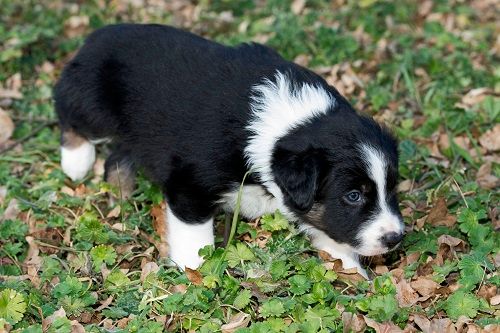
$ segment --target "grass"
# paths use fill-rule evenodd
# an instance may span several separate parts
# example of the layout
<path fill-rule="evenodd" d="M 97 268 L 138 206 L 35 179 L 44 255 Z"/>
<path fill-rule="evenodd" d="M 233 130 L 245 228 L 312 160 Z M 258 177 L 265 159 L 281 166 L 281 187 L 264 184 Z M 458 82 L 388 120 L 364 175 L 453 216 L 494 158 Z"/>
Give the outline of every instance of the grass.
<path fill-rule="evenodd" d="M 496 35 L 495 10 L 483 1 L 334 1 L 308 0 L 303 7 L 300 1 L 201 1 L 196 6 L 186 1 L 159 2 L 93 1 L 71 3 L 0 0 L 0 104 L 16 125 L 12 139 L 0 147 L 0 331 L 27 332 L 130 332 L 194 331 L 205 332 L 295 332 L 431 330 L 442 331 L 450 327 L 491 331 L 498 329 L 499 245 L 498 202 L 500 93 L 498 58 L 500 48 Z M 338 263 L 313 250 L 305 237 L 278 212 L 255 221 L 239 221 L 230 247 L 202 249 L 207 262 L 197 271 L 179 272 L 158 256 L 163 247 L 157 232 L 161 230 L 162 194 L 141 175 L 132 199 L 109 206 L 108 193 L 116 191 L 102 181 L 102 167 L 96 166 L 94 173 L 81 183 L 71 183 L 59 169 L 58 134 L 50 93 L 62 67 L 91 31 L 106 24 L 126 21 L 174 24 L 227 44 L 253 40 L 267 43 L 289 59 L 304 63 L 337 87 L 361 111 L 369 113 L 392 128 L 400 140 L 401 207 L 409 233 L 400 249 L 383 257 L 370 258 L 366 262 L 374 278 L 371 283 L 340 269 Z M 224 216 L 219 217 L 219 229 L 223 229 Z M 105 147 L 99 152 L 102 159 L 106 153 Z"/>

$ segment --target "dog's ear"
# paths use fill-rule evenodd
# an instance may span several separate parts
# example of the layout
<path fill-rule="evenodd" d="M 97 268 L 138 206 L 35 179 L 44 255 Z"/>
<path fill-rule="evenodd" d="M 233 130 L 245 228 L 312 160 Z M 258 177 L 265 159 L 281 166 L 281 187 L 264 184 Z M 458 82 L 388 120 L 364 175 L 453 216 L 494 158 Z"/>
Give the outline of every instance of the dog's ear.
<path fill-rule="evenodd" d="M 306 213 L 312 208 L 314 201 L 316 191 L 318 187 L 320 169 L 318 156 L 311 150 L 300 152 L 296 152 L 282 148 L 277 147 L 273 153 L 272 169 L 275 181 L 284 195 L 285 204 L 293 208 L 293 210 L 299 213 Z"/>

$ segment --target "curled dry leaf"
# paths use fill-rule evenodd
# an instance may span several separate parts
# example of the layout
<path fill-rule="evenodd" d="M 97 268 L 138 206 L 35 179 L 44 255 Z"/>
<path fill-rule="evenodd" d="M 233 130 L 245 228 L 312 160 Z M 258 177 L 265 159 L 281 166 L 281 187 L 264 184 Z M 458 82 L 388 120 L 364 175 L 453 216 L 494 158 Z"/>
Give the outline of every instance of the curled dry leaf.
<path fill-rule="evenodd" d="M 430 333 L 430 320 L 428 319 L 424 316 L 420 314 L 414 314 L 413 317 L 415 324 L 421 329 L 423 333 Z"/>
<path fill-rule="evenodd" d="M 455 333 L 456 329 L 452 322 L 449 318 L 433 318 L 430 324 L 429 332 L 451 333 Z"/>
<path fill-rule="evenodd" d="M 436 200 L 433 207 L 430 211 L 427 217 L 426 222 L 432 225 L 441 226 L 445 226 L 449 227 L 453 226 L 456 222 L 456 217 L 449 214 L 445 198 L 441 197 Z"/>
<path fill-rule="evenodd" d="M 158 272 L 159 270 L 159 266 L 154 262 L 148 262 L 142 267 L 140 281 L 143 282 L 144 282 L 145 279 L 149 274 Z"/>
<path fill-rule="evenodd" d="M 366 324 L 370 327 L 374 329 L 376 333 L 389 333 L 387 332 L 396 333 L 402 333 L 405 332 L 398 327 L 398 326 L 391 322 L 389 322 L 379 323 L 365 316 L 363 316 Z"/>
<path fill-rule="evenodd" d="M 247 327 L 249 322 L 251 318 L 250 315 L 242 312 L 240 312 L 235 315 L 231 317 L 231 319 L 228 323 L 221 326 L 221 331 L 224 333 L 232 333 L 241 328 Z"/>
<path fill-rule="evenodd" d="M 358 332 L 364 332 L 366 328 L 366 324 L 363 318 L 363 316 L 358 314 L 356 315 L 352 313 L 348 312 L 342 312 L 343 333 L 353 332 L 357 333 Z"/>
<path fill-rule="evenodd" d="M 0 86 L 0 99 L 19 99 L 23 98 L 23 94 L 20 91 L 22 84 L 21 73 L 17 73 L 7 79 L 6 81 L 5 88 L 4 88 Z"/>
<path fill-rule="evenodd" d="M 4 110 L 0 108 L 0 144 L 2 144 L 6 142 L 12 135 L 14 131 L 15 126 L 14 123 L 7 112 Z"/>
<path fill-rule="evenodd" d="M 408 307 L 413 305 L 419 301 L 420 299 L 419 295 L 417 293 L 405 279 L 401 279 L 401 281 L 396 284 L 396 298 L 400 307 Z"/>
<path fill-rule="evenodd" d="M 17 199 L 11 199 L 7 207 L 4 212 L 0 217 L 0 221 L 9 220 L 15 219 L 19 213 L 20 211 Z"/>
<path fill-rule="evenodd" d="M 166 210 L 166 204 L 164 200 L 160 205 L 156 205 L 151 208 L 150 214 L 153 219 L 153 227 L 156 232 L 160 238 L 160 242 L 154 243 L 157 248 L 159 252 L 160 257 L 168 257 L 167 231 Z"/>
<path fill-rule="evenodd" d="M 86 332 L 84 327 L 78 321 L 74 320 L 73 320 L 69 323 L 71 323 L 71 333 L 84 333 Z"/>
<path fill-rule="evenodd" d="M 61 308 L 53 313 L 53 314 L 42 320 L 42 328 L 45 333 L 47 330 L 54 321 L 58 318 L 62 318 L 66 317 L 66 313 L 63 307 L 61 307 Z"/>
<path fill-rule="evenodd" d="M 438 245 L 445 244 L 452 248 L 458 247 L 460 244 L 464 245 L 463 239 L 462 241 L 461 239 L 448 235 L 441 235 L 438 239 Z"/>
<path fill-rule="evenodd" d="M 121 207 L 118 205 L 117 205 L 105 216 L 108 218 L 115 218 L 120 216 L 121 211 Z"/>
<path fill-rule="evenodd" d="M 434 294 L 436 290 L 440 287 L 440 285 L 432 280 L 424 277 L 418 277 L 417 280 L 413 281 L 410 283 L 411 287 L 415 290 L 422 296 L 430 296 Z"/>
<path fill-rule="evenodd" d="M 292 12 L 296 15 L 300 14 L 303 10 L 306 4 L 306 0 L 294 0 L 292 3 L 291 8 Z"/>
<path fill-rule="evenodd" d="M 97 312 L 101 311 L 109 306 L 112 302 L 114 297 L 113 296 L 109 296 L 108 298 L 102 301 L 101 300 L 101 305 L 97 308 L 94 310 Z"/>
<path fill-rule="evenodd" d="M 486 189 L 493 189 L 499 186 L 500 186 L 500 182 L 499 178 L 492 174 L 492 163 L 490 162 L 485 162 L 479 169 L 476 175 L 476 181 L 481 188 Z"/>
<path fill-rule="evenodd" d="M 500 124 L 497 124 L 491 129 L 487 131 L 482 135 L 480 136 L 479 141 L 480 145 L 486 149 L 490 152 L 500 151 Z"/>
<path fill-rule="evenodd" d="M 65 21 L 64 26 L 65 28 L 64 32 L 67 37 L 72 38 L 80 36 L 84 34 L 88 26 L 90 21 L 88 16 L 71 16 Z"/>
<path fill-rule="evenodd" d="M 202 285 L 202 277 L 201 273 L 196 270 L 191 269 L 187 267 L 186 266 L 185 271 L 186 275 L 189 281 L 193 283 L 195 285 Z"/>
<path fill-rule="evenodd" d="M 496 306 L 500 304 L 500 295 L 497 295 L 493 296 L 490 300 L 490 305 L 492 306 Z"/>

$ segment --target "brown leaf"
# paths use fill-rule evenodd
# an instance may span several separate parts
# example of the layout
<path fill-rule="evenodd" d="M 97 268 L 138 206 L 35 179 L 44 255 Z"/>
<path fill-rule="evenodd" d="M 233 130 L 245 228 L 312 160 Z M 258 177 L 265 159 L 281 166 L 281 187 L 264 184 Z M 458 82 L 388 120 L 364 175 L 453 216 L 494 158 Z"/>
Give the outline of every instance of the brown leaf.
<path fill-rule="evenodd" d="M 42 320 L 42 328 L 45 333 L 50 326 L 57 318 L 61 318 L 66 317 L 66 313 L 63 307 L 61 307 L 61 308 L 53 313 L 53 314 Z"/>
<path fill-rule="evenodd" d="M 455 333 L 456 329 L 452 322 L 449 318 L 443 318 L 441 319 L 437 318 L 433 318 L 430 324 L 429 332 L 450 333 Z"/>
<path fill-rule="evenodd" d="M 86 332 L 84 327 L 78 321 L 74 320 L 73 320 L 69 323 L 71 323 L 71 333 L 84 333 Z"/>
<path fill-rule="evenodd" d="M 4 212 L 0 217 L 0 222 L 6 220 L 11 220 L 16 218 L 20 211 L 17 199 L 11 199 L 7 207 Z"/>
<path fill-rule="evenodd" d="M 489 301 L 494 297 L 497 296 L 497 287 L 494 285 L 483 284 L 480 288 L 477 293 L 477 295 Z"/>
<path fill-rule="evenodd" d="M 487 131 L 482 135 L 480 136 L 479 141 L 480 145 L 485 148 L 489 151 L 492 152 L 499 151 L 500 149 L 500 124 L 496 124 L 495 127 Z"/>
<path fill-rule="evenodd" d="M 492 306 L 496 306 L 500 304 L 500 295 L 497 295 L 493 296 L 490 300 L 490 305 Z"/>
<path fill-rule="evenodd" d="M 397 191 L 400 193 L 409 192 L 413 185 L 413 181 L 409 179 L 406 179 L 399 183 L 397 187 Z"/>
<path fill-rule="evenodd" d="M 113 300 L 113 296 L 109 296 L 106 300 L 101 301 L 101 305 L 97 308 L 94 310 L 97 312 L 101 311 L 106 308 L 111 304 Z"/>
<path fill-rule="evenodd" d="M 414 321 L 422 331 L 424 333 L 430 333 L 430 320 L 424 316 L 419 314 L 414 314 L 413 317 L 414 317 Z"/>
<path fill-rule="evenodd" d="M 231 319 L 228 323 L 221 326 L 221 331 L 224 333 L 232 333 L 236 331 L 237 329 L 247 327 L 249 322 L 251 318 L 250 315 L 242 312 L 240 312 L 235 315 L 231 317 Z"/>
<path fill-rule="evenodd" d="M 265 247 L 267 243 L 271 237 L 271 232 L 265 231 L 261 231 L 257 234 L 256 241 L 257 245 L 261 248 L 265 248 Z"/>
<path fill-rule="evenodd" d="M 492 93 L 492 91 L 490 88 L 482 87 L 481 88 L 477 88 L 473 89 L 468 92 L 462 97 L 461 104 L 462 104 L 468 107 L 481 103 L 488 95 Z"/>
<path fill-rule="evenodd" d="M 118 205 L 117 205 L 105 216 L 108 218 L 115 218 L 120 216 L 121 211 L 121 207 Z"/>
<path fill-rule="evenodd" d="M 403 333 L 403 329 L 402 331 L 398 326 L 391 322 L 389 322 L 379 323 L 365 316 L 363 316 L 366 324 L 370 327 L 374 329 L 376 333 Z"/>
<path fill-rule="evenodd" d="M 411 287 L 415 290 L 422 296 L 428 296 L 433 295 L 440 285 L 432 280 L 424 277 L 418 277 L 417 280 L 413 281 L 410 283 Z"/>
<path fill-rule="evenodd" d="M 6 142 L 12 135 L 14 131 L 15 126 L 14 123 L 7 112 L 0 108 L 0 144 L 2 144 Z"/>
<path fill-rule="evenodd" d="M 492 163 L 490 162 L 485 162 L 479 169 L 476 175 L 476 181 L 481 188 L 486 189 L 493 189 L 499 186 L 500 184 L 499 178 L 492 174 Z"/>
<path fill-rule="evenodd" d="M 159 266 L 154 262 L 147 262 L 142 268 L 140 280 L 142 282 L 144 282 L 145 279 L 149 274 L 158 272 L 159 270 Z"/>
<path fill-rule="evenodd" d="M 195 285 L 202 285 L 202 277 L 201 273 L 196 270 L 191 269 L 187 267 L 185 267 L 185 272 L 188 279 L 191 282 Z"/>
<path fill-rule="evenodd" d="M 456 217 L 452 215 L 448 214 L 447 204 L 445 198 L 441 197 L 436 200 L 433 207 L 430 211 L 428 217 L 427 215 L 426 223 L 437 226 L 445 226 L 452 227 L 456 222 Z"/>
<path fill-rule="evenodd" d="M 154 243 L 157 248 L 159 252 L 160 257 L 168 257 L 167 231 L 166 208 L 167 204 L 164 200 L 160 205 L 152 206 L 150 213 L 153 219 L 153 227 L 156 232 L 160 237 L 160 241 L 158 244 Z"/>
<path fill-rule="evenodd" d="M 21 73 L 17 73 L 7 79 L 6 81 L 5 88 L 4 88 L 0 86 L 0 99 L 20 99 L 24 96 L 23 95 L 20 91 L 22 84 Z"/>
<path fill-rule="evenodd" d="M 462 241 L 461 239 L 448 235 L 441 235 L 438 239 L 438 245 L 445 244 L 451 247 L 452 248 L 458 247 L 460 245 L 464 245 L 463 239 Z"/>
<path fill-rule="evenodd" d="M 356 314 L 358 315 L 348 312 L 342 312 L 343 333 L 356 332 L 354 333 L 360 332 L 364 332 L 366 328 L 366 324 L 364 320 L 362 315 Z"/>
<path fill-rule="evenodd" d="M 303 10 L 305 6 L 306 2 L 306 0 L 294 0 L 291 5 L 291 9 L 294 14 L 296 15 L 300 14 Z"/>
<path fill-rule="evenodd" d="M 84 34 L 86 30 L 89 25 L 89 17 L 87 16 L 70 16 L 64 23 L 64 32 L 67 37 L 72 38 L 80 36 Z"/>
<path fill-rule="evenodd" d="M 419 301 L 419 297 L 417 293 L 415 291 L 405 279 L 401 279 L 401 281 L 396 284 L 396 298 L 400 307 L 408 307 L 413 305 Z"/>

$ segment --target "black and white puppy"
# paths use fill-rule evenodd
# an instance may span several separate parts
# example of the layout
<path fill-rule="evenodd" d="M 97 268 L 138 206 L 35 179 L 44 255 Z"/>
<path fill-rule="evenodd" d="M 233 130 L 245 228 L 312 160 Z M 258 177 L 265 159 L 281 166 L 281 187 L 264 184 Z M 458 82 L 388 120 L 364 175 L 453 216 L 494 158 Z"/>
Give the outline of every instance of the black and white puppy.
<path fill-rule="evenodd" d="M 396 195 L 398 172 L 397 144 L 391 135 L 371 118 L 358 114 L 338 92 L 315 73 L 285 60 L 272 50 L 260 44 L 243 44 L 236 47 L 228 47 L 167 26 L 123 24 L 105 27 L 91 34 L 79 52 L 67 65 L 55 89 L 55 104 L 62 131 L 62 169 L 73 180 L 82 179 L 95 162 L 95 143 L 105 139 L 113 141 L 114 151 L 106 162 L 106 180 L 121 186 L 124 196 L 133 190 L 135 169 L 140 167 L 163 189 L 168 205 L 167 216 L 170 257 L 178 266 L 196 268 L 202 261 L 198 254 L 199 248 L 214 244 L 213 216 L 221 209 L 232 211 L 236 202 L 238 189 L 245 173 L 251 171 L 243 189 L 241 213 L 246 218 L 255 218 L 278 209 L 310 236 L 314 246 L 342 260 L 345 269 L 355 267 L 364 275 L 358 257 L 382 254 L 394 248 L 402 239 L 404 229 Z"/>

